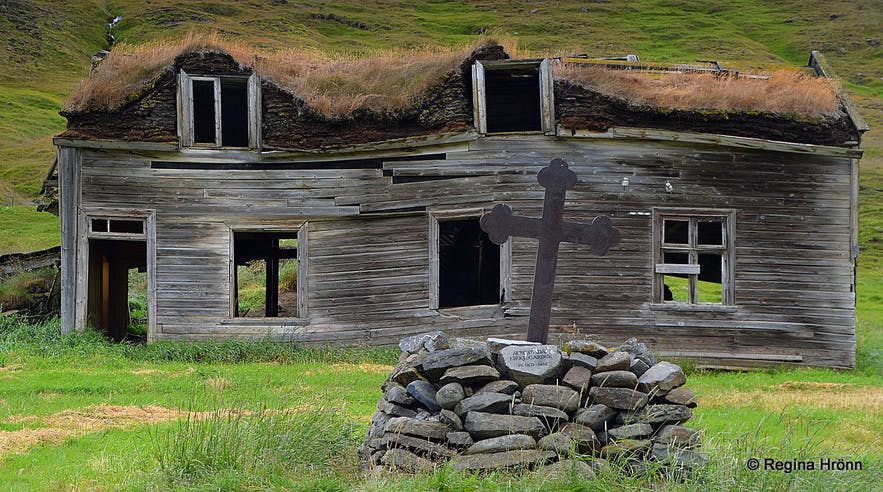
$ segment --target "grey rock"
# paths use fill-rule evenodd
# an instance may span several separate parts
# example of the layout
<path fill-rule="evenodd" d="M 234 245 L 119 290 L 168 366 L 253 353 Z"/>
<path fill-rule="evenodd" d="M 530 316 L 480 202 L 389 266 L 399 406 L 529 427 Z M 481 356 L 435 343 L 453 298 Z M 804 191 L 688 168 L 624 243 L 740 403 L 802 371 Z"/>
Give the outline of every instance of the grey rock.
<path fill-rule="evenodd" d="M 522 393 L 522 401 L 531 405 L 549 406 L 557 408 L 566 412 L 573 412 L 579 407 L 580 401 L 580 394 L 570 388 L 563 386 L 533 384 L 525 387 Z"/>
<path fill-rule="evenodd" d="M 580 409 L 577 413 L 573 421 L 581 425 L 585 425 L 596 431 L 598 431 L 605 427 L 605 424 L 613 419 L 618 414 L 617 410 L 602 404 L 594 404 L 584 409 Z"/>
<path fill-rule="evenodd" d="M 642 357 L 653 359 L 653 363 L 648 365 L 648 367 L 654 365 L 656 361 L 652 354 L 646 345 L 640 342 L 635 338 L 630 338 L 619 347 L 619 350 L 632 354 L 633 358 Z"/>
<path fill-rule="evenodd" d="M 595 472 L 592 465 L 580 459 L 567 459 L 543 467 L 541 471 L 549 477 L 555 479 L 563 479 L 575 476 L 583 480 L 590 481 L 595 478 Z"/>
<path fill-rule="evenodd" d="M 705 466 L 708 462 L 707 458 L 704 454 L 690 450 L 673 448 L 662 444 L 654 444 L 649 457 L 657 461 L 672 463 L 679 467 L 692 468 Z"/>
<path fill-rule="evenodd" d="M 591 384 L 594 386 L 613 387 L 630 388 L 634 389 L 636 387 L 638 378 L 635 374 L 629 371 L 619 370 L 597 373 L 591 377 Z"/>
<path fill-rule="evenodd" d="M 456 405 L 454 412 L 459 415 L 463 415 L 473 411 L 494 413 L 499 412 L 504 412 L 508 413 L 509 406 L 512 400 L 512 396 L 499 393 L 489 393 L 480 393 L 464 399 Z"/>
<path fill-rule="evenodd" d="M 391 373 L 387 380 L 398 384 L 402 386 L 406 386 L 413 381 L 423 379 L 416 369 L 404 363 L 397 366 Z"/>
<path fill-rule="evenodd" d="M 684 405 L 691 408 L 695 408 L 698 404 L 696 394 L 691 390 L 684 387 L 679 387 L 669 391 L 664 395 L 663 400 L 672 404 Z"/>
<path fill-rule="evenodd" d="M 692 417 L 692 412 L 690 408 L 682 405 L 660 404 L 651 404 L 632 412 L 623 412 L 617 415 L 617 422 L 625 424 L 637 423 L 662 424 L 677 424 L 685 422 Z"/>
<path fill-rule="evenodd" d="M 560 432 L 556 432 L 543 437 L 538 442 L 539 449 L 553 451 L 560 456 L 568 456 L 575 450 L 575 442 L 571 437 Z"/>
<path fill-rule="evenodd" d="M 480 365 L 469 365 L 465 366 L 454 367 L 446 370 L 440 380 L 440 384 L 448 384 L 454 382 L 460 383 L 461 385 L 468 386 L 482 385 L 500 378 L 500 374 L 494 366 Z"/>
<path fill-rule="evenodd" d="M 519 449 L 529 449 L 537 447 L 537 442 L 533 437 L 523 434 L 512 434 L 486 439 L 476 442 L 465 451 L 464 454 L 495 453 Z"/>
<path fill-rule="evenodd" d="M 450 383 L 443 386 L 437 391 L 435 396 L 437 404 L 442 408 L 450 410 L 454 408 L 462 400 L 466 397 L 463 387 L 458 383 Z"/>
<path fill-rule="evenodd" d="M 444 440 L 447 434 L 451 429 L 446 425 L 441 423 L 425 421 L 404 417 L 397 417 L 389 420 L 384 429 L 387 434 L 392 433 L 405 434 L 432 440 Z"/>
<path fill-rule="evenodd" d="M 516 382 L 509 380 L 498 380 L 486 384 L 476 391 L 476 394 L 486 392 L 493 392 L 511 395 L 515 394 L 519 388 L 519 386 Z"/>
<path fill-rule="evenodd" d="M 608 436 L 614 440 L 635 439 L 640 439 L 649 437 L 653 432 L 653 428 L 651 425 L 643 423 L 635 423 L 607 430 Z"/>
<path fill-rule="evenodd" d="M 448 459 L 454 456 L 456 453 L 444 445 L 416 437 L 394 433 L 386 433 L 383 438 L 388 449 L 404 448 L 416 453 L 438 459 Z"/>
<path fill-rule="evenodd" d="M 656 364 L 649 368 L 638 380 L 638 390 L 656 395 L 663 395 L 672 390 L 686 383 L 686 378 L 680 367 L 675 364 L 664 361 Z"/>
<path fill-rule="evenodd" d="M 600 443 L 594 431 L 589 427 L 583 425 L 572 423 L 568 423 L 561 428 L 561 433 L 571 438 L 576 444 L 581 453 L 590 453 L 600 447 Z"/>
<path fill-rule="evenodd" d="M 490 337 L 492 338 L 487 338 L 487 344 L 489 351 L 493 354 L 498 354 L 504 348 L 510 346 L 531 346 L 542 345 L 538 343 L 520 340 L 516 340 Z"/>
<path fill-rule="evenodd" d="M 457 431 L 463 431 L 463 425 L 462 421 L 458 415 L 452 411 L 446 409 L 442 409 L 439 413 L 440 422 Z"/>
<path fill-rule="evenodd" d="M 649 368 L 649 365 L 642 360 L 638 358 L 634 358 L 628 370 L 633 373 L 638 377 L 642 376 Z"/>
<path fill-rule="evenodd" d="M 438 412 L 441 408 L 436 401 L 436 389 L 432 384 L 421 380 L 408 383 L 407 391 L 411 396 L 432 412 Z"/>
<path fill-rule="evenodd" d="M 468 348 L 487 349 L 487 345 L 484 341 L 467 338 L 458 337 L 449 340 L 450 348 Z"/>
<path fill-rule="evenodd" d="M 614 351 L 603 357 L 599 360 L 594 372 L 595 374 L 603 372 L 614 371 L 627 371 L 631 364 L 631 356 L 627 352 L 619 351 Z"/>
<path fill-rule="evenodd" d="M 599 403 L 618 410 L 630 410 L 637 409 L 645 405 L 648 400 L 648 394 L 625 388 L 592 387 L 589 393 L 590 400 L 594 403 Z"/>
<path fill-rule="evenodd" d="M 417 420 L 426 421 L 432 420 L 433 416 L 433 414 L 428 411 L 424 409 L 422 409 L 417 412 L 417 414 L 414 418 Z"/>
<path fill-rule="evenodd" d="M 475 411 L 467 413 L 464 423 L 464 428 L 472 434 L 474 438 L 483 439 L 517 433 L 530 435 L 536 439 L 546 434 L 546 428 L 538 417 L 532 417 L 509 415 L 501 415 Z"/>
<path fill-rule="evenodd" d="M 483 345 L 479 347 L 471 347 L 453 348 L 435 351 L 428 354 L 413 362 L 417 370 L 434 380 L 439 378 L 448 368 L 469 365 L 492 365 L 490 354 L 486 347 Z"/>
<path fill-rule="evenodd" d="M 466 455 L 462 455 L 452 460 L 455 471 L 477 471 L 530 468 L 547 463 L 555 457 L 555 452 L 530 449 L 521 449 L 504 452 Z"/>
<path fill-rule="evenodd" d="M 382 397 L 377 404 L 377 409 L 392 417 L 415 417 L 417 413 L 415 410 L 389 402 Z"/>
<path fill-rule="evenodd" d="M 598 363 L 598 359 L 592 356 L 585 354 L 577 352 L 573 352 L 569 355 L 569 359 L 572 365 L 573 366 L 577 366 L 584 367 L 590 370 L 590 371 L 594 371 Z"/>
<path fill-rule="evenodd" d="M 410 396 L 405 388 L 398 383 L 390 382 L 384 396 L 389 402 L 404 406 L 411 407 L 417 402 Z"/>
<path fill-rule="evenodd" d="M 537 345 L 535 346 L 509 346 L 502 349 L 498 358 L 499 364 L 506 375 L 523 387 L 530 384 L 538 384 L 550 379 L 559 377 L 564 368 L 562 354 L 559 348 L 553 345 Z"/>
<path fill-rule="evenodd" d="M 701 444 L 701 435 L 699 431 L 686 427 L 678 425 L 665 425 L 659 429 L 653 439 L 655 442 L 666 445 L 670 447 L 683 448 L 683 449 L 696 447 Z"/>
<path fill-rule="evenodd" d="M 424 350 L 430 352 L 449 348 L 447 335 L 441 331 L 435 331 L 402 338 L 399 343 L 399 346 L 402 352 L 413 354 Z"/>
<path fill-rule="evenodd" d="M 609 350 L 604 346 L 596 342 L 588 340 L 572 340 L 565 343 L 565 350 L 572 355 L 576 352 L 588 355 L 598 359 L 608 354 Z"/>
<path fill-rule="evenodd" d="M 474 442 L 469 432 L 461 431 L 455 431 L 447 433 L 447 442 L 449 446 L 460 449 L 465 448 L 472 445 Z"/>
<path fill-rule="evenodd" d="M 415 454 L 403 449 L 391 449 L 382 455 L 379 461 L 384 466 L 408 473 L 415 474 L 430 470 L 435 466 L 432 462 Z"/>
<path fill-rule="evenodd" d="M 628 439 L 612 442 L 602 447 L 600 451 L 601 457 L 607 459 L 618 459 L 622 457 L 641 457 L 651 448 L 651 442 L 648 440 L 635 440 Z"/>
<path fill-rule="evenodd" d="M 369 426 L 369 430 L 367 434 L 366 439 L 377 438 L 382 437 L 384 427 L 391 417 L 383 412 L 379 411 L 374 413 L 372 417 L 371 425 Z"/>
<path fill-rule="evenodd" d="M 561 383 L 570 387 L 581 394 L 586 394 L 591 383 L 592 372 L 588 368 L 581 366 L 574 366 L 563 376 Z"/>
<path fill-rule="evenodd" d="M 569 418 L 568 414 L 554 407 L 534 405 L 522 403 L 516 405 L 513 409 L 513 415 L 538 417 L 549 429 L 554 429 L 558 427 L 561 421 L 568 422 Z"/>

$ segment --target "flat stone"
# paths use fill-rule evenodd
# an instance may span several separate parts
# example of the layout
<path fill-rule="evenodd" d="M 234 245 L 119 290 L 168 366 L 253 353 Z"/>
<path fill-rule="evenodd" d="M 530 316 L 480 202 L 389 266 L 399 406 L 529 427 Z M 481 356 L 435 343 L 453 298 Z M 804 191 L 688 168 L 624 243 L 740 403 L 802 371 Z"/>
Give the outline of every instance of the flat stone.
<path fill-rule="evenodd" d="M 457 431 L 463 431 L 463 425 L 462 421 L 459 416 L 454 413 L 452 410 L 443 409 L 438 413 L 440 422 Z"/>
<path fill-rule="evenodd" d="M 595 433 L 590 427 L 573 423 L 569 423 L 561 428 L 561 433 L 571 438 L 576 444 L 581 453 L 589 453 L 600 447 L 600 443 Z"/>
<path fill-rule="evenodd" d="M 443 386 L 437 391 L 435 396 L 437 404 L 442 408 L 450 410 L 454 408 L 462 400 L 466 397 L 463 387 L 458 383 L 450 383 Z"/>
<path fill-rule="evenodd" d="M 391 417 L 383 412 L 379 411 L 373 414 L 372 419 L 367 438 L 377 438 L 382 437 L 384 427 Z"/>
<path fill-rule="evenodd" d="M 680 367 L 675 364 L 666 361 L 662 361 L 649 368 L 638 380 L 638 384 L 637 389 L 646 393 L 651 393 L 655 395 L 663 395 L 672 390 L 686 383 L 686 377 Z"/>
<path fill-rule="evenodd" d="M 631 440 L 627 439 L 613 442 L 602 447 L 600 451 L 601 458 L 610 459 L 615 459 L 626 456 L 631 457 L 642 455 L 650 449 L 652 443 L 648 440 Z"/>
<path fill-rule="evenodd" d="M 661 424 L 677 424 L 685 422 L 692 417 L 692 412 L 690 408 L 682 405 L 660 404 L 652 404 L 633 412 L 623 412 L 617 415 L 617 421 L 624 424 L 637 423 L 647 423 L 656 425 Z"/>
<path fill-rule="evenodd" d="M 392 433 L 388 433 L 384 435 L 384 440 L 388 449 L 404 448 L 422 455 L 428 455 L 434 458 L 452 458 L 456 453 L 443 445 L 419 438 L 402 434 Z"/>
<path fill-rule="evenodd" d="M 449 344 L 451 349 L 458 348 L 468 348 L 487 349 L 487 345 L 484 341 L 467 338 L 458 337 L 456 338 L 449 339 Z"/>
<path fill-rule="evenodd" d="M 437 403 L 435 397 L 437 390 L 432 384 L 421 380 L 410 382 L 406 389 L 411 396 L 431 412 L 438 412 L 441 408 Z"/>
<path fill-rule="evenodd" d="M 405 417 L 397 417 L 389 420 L 383 430 L 387 433 L 394 433 L 410 435 L 432 440 L 445 440 L 447 432 L 451 430 L 447 425 L 437 422 L 424 421 Z"/>
<path fill-rule="evenodd" d="M 635 338 L 630 338 L 619 347 L 619 350 L 626 352 L 632 355 L 632 358 L 640 358 L 652 360 L 652 363 L 647 363 L 648 367 L 653 365 L 657 362 L 646 345 L 640 342 Z"/>
<path fill-rule="evenodd" d="M 671 390 L 665 394 L 663 398 L 667 403 L 682 405 L 692 408 L 696 407 L 698 403 L 695 393 L 690 389 L 683 387 L 678 387 L 678 388 Z"/>
<path fill-rule="evenodd" d="M 572 340 L 565 343 L 565 350 L 572 355 L 575 352 L 585 354 L 597 358 L 605 357 L 609 351 L 606 347 L 596 342 L 588 340 Z"/>
<path fill-rule="evenodd" d="M 448 337 L 443 331 L 434 331 L 402 338 L 399 343 L 401 351 L 413 354 L 424 350 L 430 352 L 449 348 Z"/>
<path fill-rule="evenodd" d="M 392 417 L 415 417 L 417 413 L 415 410 L 389 402 L 382 397 L 378 402 L 376 408 L 382 412 Z"/>
<path fill-rule="evenodd" d="M 539 384 L 551 379 L 559 377 L 564 368 L 562 354 L 559 348 L 553 345 L 538 345 L 534 346 L 509 346 L 502 349 L 498 358 L 499 364 L 507 377 L 515 381 L 522 387 L 531 384 Z"/>
<path fill-rule="evenodd" d="M 633 373 L 638 377 L 642 376 L 649 368 L 650 366 L 642 360 L 638 358 L 634 358 L 628 370 Z"/>
<path fill-rule="evenodd" d="M 638 378 L 634 373 L 626 370 L 616 370 L 596 374 L 591 377 L 591 385 L 596 386 L 611 387 L 630 388 L 634 389 L 636 387 Z"/>
<path fill-rule="evenodd" d="M 486 392 L 493 392 L 513 395 L 520 387 L 516 382 L 509 380 L 499 380 L 488 383 L 475 392 L 476 394 Z"/>
<path fill-rule="evenodd" d="M 655 442 L 669 446 L 683 449 L 695 447 L 701 445 L 701 435 L 699 431 L 686 427 L 678 425 L 665 425 L 659 429 L 653 439 Z"/>
<path fill-rule="evenodd" d="M 440 384 L 447 384 L 455 382 L 465 386 L 472 386 L 481 385 L 500 379 L 500 374 L 494 366 L 480 365 L 470 365 L 466 366 L 453 367 L 445 371 L 440 380 Z"/>
<path fill-rule="evenodd" d="M 569 359 L 573 367 L 574 366 L 584 367 L 593 372 L 597 365 L 598 359 L 592 356 L 585 354 L 577 352 L 573 352 L 569 354 Z"/>
<path fill-rule="evenodd" d="M 507 413 L 512 400 L 512 396 L 499 393 L 491 393 L 480 393 L 464 399 L 455 407 L 454 412 L 461 416 L 473 411 L 494 413 L 503 412 Z"/>
<path fill-rule="evenodd" d="M 608 436 L 616 440 L 633 439 L 640 439 L 649 437 L 653 432 L 653 428 L 651 425 L 644 423 L 634 423 L 607 430 Z"/>
<path fill-rule="evenodd" d="M 537 346 L 542 344 L 536 342 L 531 342 L 522 340 L 518 340 L 498 338 L 487 338 L 487 344 L 489 351 L 493 354 L 498 354 L 504 348 L 510 346 Z"/>
<path fill-rule="evenodd" d="M 541 472 L 554 479 L 563 479 L 575 476 L 583 480 L 590 481 L 595 478 L 595 472 L 591 464 L 579 459 L 567 459 L 543 467 Z"/>
<path fill-rule="evenodd" d="M 592 371 L 586 367 L 580 366 L 574 366 L 563 376 L 561 383 L 570 387 L 581 394 L 586 394 L 591 383 Z"/>
<path fill-rule="evenodd" d="M 657 461 L 673 463 L 679 467 L 686 468 L 692 468 L 705 466 L 708 462 L 708 458 L 704 454 L 690 450 L 674 448 L 661 444 L 654 444 L 649 457 Z"/>
<path fill-rule="evenodd" d="M 476 442 L 465 451 L 464 454 L 495 453 L 519 449 L 531 449 L 537 447 L 537 442 L 533 437 L 523 434 L 512 434 L 486 439 Z"/>
<path fill-rule="evenodd" d="M 485 439 L 510 434 L 527 434 L 536 439 L 540 438 L 547 433 L 546 429 L 541 420 L 536 417 L 509 415 L 503 415 L 474 411 L 470 411 L 466 416 L 463 427 L 477 439 Z"/>
<path fill-rule="evenodd" d="M 566 412 L 573 412 L 580 406 L 580 395 L 572 389 L 564 386 L 533 384 L 525 387 L 522 393 L 522 401 L 531 405 L 549 406 L 557 408 Z"/>
<path fill-rule="evenodd" d="M 614 371 L 627 371 L 631 364 L 631 356 L 627 352 L 619 351 L 614 351 L 598 360 L 598 363 L 594 371 L 595 374 L 603 372 Z"/>
<path fill-rule="evenodd" d="M 477 471 L 530 468 L 547 463 L 556 457 L 554 452 L 531 449 L 521 449 L 504 452 L 466 455 L 462 455 L 452 460 L 455 471 Z"/>
<path fill-rule="evenodd" d="M 447 441 L 448 445 L 459 449 L 466 448 L 474 443 L 474 442 L 469 432 L 461 431 L 454 431 L 447 434 Z"/>
<path fill-rule="evenodd" d="M 602 404 L 594 404 L 577 412 L 574 422 L 582 425 L 586 425 L 596 431 L 598 431 L 605 427 L 605 424 L 610 421 L 618 414 L 617 410 Z"/>
<path fill-rule="evenodd" d="M 556 429 L 561 421 L 568 422 L 569 418 L 568 414 L 554 407 L 535 405 L 522 403 L 516 405 L 513 409 L 513 414 L 523 416 L 532 416 L 537 417 L 550 429 Z"/>
<path fill-rule="evenodd" d="M 416 369 L 405 364 L 401 364 L 394 369 L 389 378 L 389 380 L 403 386 L 407 386 L 410 382 L 423 379 Z"/>
<path fill-rule="evenodd" d="M 408 473 L 415 474 L 430 470 L 435 466 L 432 462 L 403 449 L 391 449 L 382 455 L 379 461 L 384 466 Z"/>
<path fill-rule="evenodd" d="M 414 362 L 416 369 L 423 374 L 434 380 L 438 379 L 448 368 L 469 365 L 492 365 L 491 356 L 485 345 L 477 347 L 472 347 L 452 348 L 434 351 L 415 361 Z"/>
<path fill-rule="evenodd" d="M 556 432 L 541 438 L 538 442 L 539 449 L 553 451 L 560 456 L 568 456 L 575 450 L 575 442 L 571 437 L 560 432 Z"/>
<path fill-rule="evenodd" d="M 617 388 L 593 387 L 589 391 L 590 401 L 594 403 L 599 403 L 618 410 L 630 410 L 637 409 L 645 405 L 648 400 L 648 394 L 626 388 Z"/>
<path fill-rule="evenodd" d="M 405 387 L 397 383 L 391 382 L 388 387 L 384 395 L 386 400 L 392 403 L 404 406 L 411 407 L 417 402 L 409 395 Z"/>

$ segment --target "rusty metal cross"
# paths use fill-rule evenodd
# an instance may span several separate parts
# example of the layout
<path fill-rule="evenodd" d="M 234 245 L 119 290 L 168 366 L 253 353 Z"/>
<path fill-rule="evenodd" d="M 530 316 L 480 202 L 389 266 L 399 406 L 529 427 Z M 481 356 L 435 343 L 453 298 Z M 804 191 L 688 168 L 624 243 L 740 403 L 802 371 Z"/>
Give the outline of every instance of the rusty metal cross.
<path fill-rule="evenodd" d="M 577 180 L 576 175 L 561 158 L 556 158 L 540 171 L 537 178 L 540 185 L 545 188 L 542 219 L 513 215 L 510 207 L 504 204 L 495 205 L 491 212 L 480 217 L 480 226 L 495 244 L 503 244 L 511 236 L 539 239 L 527 337 L 529 341 L 546 343 L 551 315 L 552 296 L 560 242 L 587 244 L 594 255 L 605 256 L 609 249 L 619 244 L 621 232 L 613 226 L 608 216 L 598 216 L 589 224 L 562 222 L 566 190 L 573 188 Z"/>

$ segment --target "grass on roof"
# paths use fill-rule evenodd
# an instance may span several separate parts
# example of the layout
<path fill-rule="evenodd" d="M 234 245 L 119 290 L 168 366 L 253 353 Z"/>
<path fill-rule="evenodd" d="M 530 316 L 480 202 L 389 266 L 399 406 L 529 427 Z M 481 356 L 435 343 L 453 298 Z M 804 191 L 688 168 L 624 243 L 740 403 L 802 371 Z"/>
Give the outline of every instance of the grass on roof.
<path fill-rule="evenodd" d="M 689 110 L 744 111 L 766 112 L 816 117 L 833 114 L 840 110 L 837 95 L 839 88 L 838 81 L 789 70 L 779 70 L 757 77 L 732 74 L 724 75 L 709 73 L 660 73 L 632 71 L 572 63 L 563 63 L 555 67 L 555 78 L 565 79 L 598 91 L 603 94 L 627 100 L 630 104 Z"/>

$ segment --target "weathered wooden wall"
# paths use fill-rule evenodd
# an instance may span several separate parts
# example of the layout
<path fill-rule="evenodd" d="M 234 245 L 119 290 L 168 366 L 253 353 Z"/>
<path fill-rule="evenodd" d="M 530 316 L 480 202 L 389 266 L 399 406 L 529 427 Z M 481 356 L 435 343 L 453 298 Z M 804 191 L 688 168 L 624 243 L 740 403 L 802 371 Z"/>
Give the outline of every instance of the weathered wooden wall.
<path fill-rule="evenodd" d="M 518 336 L 526 331 L 535 249 L 533 240 L 515 239 L 512 246 L 512 302 L 498 308 L 462 308 L 439 312 L 429 309 L 428 246 L 429 214 L 454 209 L 489 209 L 494 203 L 507 202 L 519 215 L 540 216 L 543 193 L 534 174 L 554 157 L 563 157 L 580 178 L 577 187 L 568 193 L 564 219 L 585 222 L 600 214 L 609 214 L 623 234 L 623 243 L 604 258 L 590 257 L 584 247 L 566 244 L 561 247 L 553 315 L 553 331 L 597 334 L 611 344 L 635 336 L 667 354 L 702 357 L 720 365 L 790 362 L 841 367 L 854 365 L 854 297 L 851 252 L 851 159 L 650 141 L 559 138 L 520 135 L 482 138 L 431 152 L 446 153 L 446 159 L 385 162 L 382 169 L 335 169 L 335 162 L 317 163 L 314 168 L 236 169 L 234 164 L 213 172 L 210 165 L 195 169 L 157 168 L 150 163 L 185 159 L 175 152 L 141 157 L 119 151 L 82 150 L 82 203 L 83 207 L 156 210 L 157 338 L 197 339 L 222 336 L 265 336 L 314 343 L 390 343 L 407 334 L 439 328 L 461 335 Z M 736 307 L 728 310 L 676 311 L 651 307 L 651 208 L 680 207 L 736 209 Z M 308 316 L 304 321 L 230 318 L 230 228 L 294 228 L 308 219 L 308 266 L 300 276 L 308 281 Z M 630 186 L 625 192 L 620 183 L 628 175 Z M 673 193 L 665 193 L 665 180 L 672 182 Z"/>

